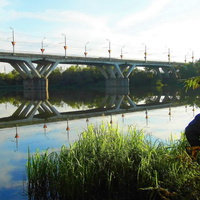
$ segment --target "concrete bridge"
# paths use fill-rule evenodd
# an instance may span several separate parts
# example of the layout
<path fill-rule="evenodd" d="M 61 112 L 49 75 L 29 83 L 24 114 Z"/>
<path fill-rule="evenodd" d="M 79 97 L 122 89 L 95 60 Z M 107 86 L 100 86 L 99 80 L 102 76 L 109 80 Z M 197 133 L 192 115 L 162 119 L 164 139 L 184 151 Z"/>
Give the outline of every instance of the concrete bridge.
<path fill-rule="evenodd" d="M 72 64 L 81 65 L 94 66 L 98 68 L 101 72 L 105 78 L 106 82 L 106 86 L 111 87 L 129 87 L 129 76 L 135 67 L 149 67 L 155 70 L 159 76 L 162 71 L 167 78 L 170 72 L 174 77 L 176 76 L 174 66 L 180 65 L 184 65 L 186 63 L 174 62 L 148 61 L 136 60 L 131 60 L 111 58 L 105 58 L 101 57 L 97 58 L 91 57 L 78 57 L 51 55 L 38 54 L 10 53 L 0 52 L 0 62 L 5 62 L 10 64 L 24 79 L 24 89 L 48 89 L 48 78 L 52 71 L 60 64 Z"/>

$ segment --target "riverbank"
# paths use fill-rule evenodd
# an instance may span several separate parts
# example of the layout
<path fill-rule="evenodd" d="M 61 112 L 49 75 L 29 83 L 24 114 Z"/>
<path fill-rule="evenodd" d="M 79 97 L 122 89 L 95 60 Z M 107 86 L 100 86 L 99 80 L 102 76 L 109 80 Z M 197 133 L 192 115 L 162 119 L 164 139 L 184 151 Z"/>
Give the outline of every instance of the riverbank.
<path fill-rule="evenodd" d="M 145 134 L 143 130 L 138 130 L 130 126 L 126 134 L 116 126 L 109 124 L 101 124 L 98 128 L 91 124 L 81 135 L 79 140 L 74 143 L 68 148 L 63 146 L 59 152 L 55 151 L 38 152 L 34 155 L 29 154 L 27 166 L 28 184 L 27 183 L 29 197 L 37 199 L 36 197 L 52 199 L 115 199 L 130 199 L 134 198 L 143 200 L 148 199 L 185 199 L 189 200 L 200 198 L 200 169 L 198 163 L 193 161 L 188 155 L 185 150 L 187 143 L 184 137 L 177 141 L 172 140 L 167 143 L 159 141 L 152 141 L 150 136 Z"/>

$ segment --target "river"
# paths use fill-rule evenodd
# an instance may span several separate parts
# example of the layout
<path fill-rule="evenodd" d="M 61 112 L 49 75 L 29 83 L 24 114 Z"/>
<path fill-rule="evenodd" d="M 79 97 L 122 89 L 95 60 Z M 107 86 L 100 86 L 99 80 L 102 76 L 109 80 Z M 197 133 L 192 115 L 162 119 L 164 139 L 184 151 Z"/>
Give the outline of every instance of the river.
<path fill-rule="evenodd" d="M 125 129 L 129 126 L 135 126 L 139 129 L 143 129 L 147 134 L 151 134 L 154 139 L 159 139 L 166 142 L 172 137 L 177 141 L 180 137 L 180 133 L 183 132 L 185 127 L 199 111 L 199 91 L 191 91 L 187 93 L 181 88 L 170 87 L 172 88 L 163 88 L 158 90 L 155 88 L 132 88 L 127 91 L 119 93 L 94 89 L 61 90 L 57 89 L 44 92 L 20 91 L 1 91 L 0 96 L 0 178 L 0 200 L 17 200 L 28 199 L 24 182 L 26 179 L 26 167 L 28 148 L 33 153 L 39 150 L 52 149 L 57 150 L 63 145 L 67 146 L 79 138 L 79 134 L 90 124 L 97 126 L 103 123 L 112 123 L 114 125 L 118 125 L 121 129 Z"/>

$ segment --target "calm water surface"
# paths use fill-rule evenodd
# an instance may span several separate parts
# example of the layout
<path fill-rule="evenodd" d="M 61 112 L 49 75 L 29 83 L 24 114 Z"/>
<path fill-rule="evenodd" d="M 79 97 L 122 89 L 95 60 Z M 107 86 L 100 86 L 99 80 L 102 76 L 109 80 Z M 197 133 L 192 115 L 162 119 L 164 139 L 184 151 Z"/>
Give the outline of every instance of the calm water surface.
<path fill-rule="evenodd" d="M 90 124 L 100 125 L 103 122 L 108 123 L 112 120 L 113 124 L 119 125 L 120 128 L 125 129 L 129 126 L 132 125 L 144 130 L 148 133 L 152 134 L 153 138 L 162 140 L 167 142 L 171 135 L 176 139 L 180 139 L 180 134 L 188 123 L 193 119 L 194 115 L 200 112 L 199 105 L 198 91 L 193 91 L 190 93 L 186 93 L 179 89 L 170 90 L 166 89 L 159 91 L 147 88 L 131 89 L 128 94 L 99 91 L 90 90 L 72 91 L 74 90 L 51 91 L 46 95 L 32 93 L 23 91 L 2 92 L 0 96 L 0 159 L 0 200 L 15 200 L 28 199 L 23 188 L 23 183 L 26 179 L 26 166 L 28 147 L 33 154 L 37 149 L 44 150 L 48 148 L 57 150 L 64 144 L 67 146 L 79 138 L 79 134 Z M 66 131 L 67 125 L 71 130 Z M 43 129 L 45 123 L 47 128 Z M 80 113 L 73 113 L 78 110 Z"/>

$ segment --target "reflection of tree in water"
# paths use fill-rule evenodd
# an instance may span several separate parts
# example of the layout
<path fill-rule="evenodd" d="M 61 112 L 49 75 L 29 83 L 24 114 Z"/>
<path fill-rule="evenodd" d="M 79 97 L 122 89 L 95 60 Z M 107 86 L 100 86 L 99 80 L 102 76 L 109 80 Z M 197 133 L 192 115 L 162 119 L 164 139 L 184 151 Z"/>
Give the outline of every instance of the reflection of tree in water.
<path fill-rule="evenodd" d="M 184 102 L 188 105 L 193 106 L 194 104 L 199 107 L 200 107 L 200 88 L 194 90 L 192 89 L 190 89 L 185 93 L 184 98 Z"/>
<path fill-rule="evenodd" d="M 200 106 L 200 88 L 195 90 L 190 90 L 186 91 L 184 87 L 182 85 L 177 87 L 173 86 L 169 87 L 164 87 L 160 90 L 156 90 L 155 88 L 150 89 L 149 87 L 143 87 L 139 89 L 141 90 L 134 90 L 133 95 L 130 94 L 131 99 L 136 103 L 143 101 L 148 104 L 149 103 L 151 103 L 156 96 L 169 96 L 168 101 L 172 101 L 172 97 L 176 97 L 179 103 L 184 104 L 186 104 L 192 106 L 195 104 L 195 105 Z"/>
<path fill-rule="evenodd" d="M 181 90 L 181 88 L 172 87 L 174 88 L 163 87 L 158 89 L 154 88 L 146 87 L 139 87 L 139 89 L 137 88 L 132 89 L 131 94 L 130 92 L 130 97 L 137 105 L 139 102 L 143 102 L 145 104 L 155 103 L 160 100 L 164 98 L 165 98 L 164 101 L 167 102 L 172 102 L 174 98 L 175 100 L 177 96 L 180 96 Z"/>
<path fill-rule="evenodd" d="M 149 88 L 135 88 L 129 92 L 131 93 L 122 94 L 124 93 L 116 94 L 118 93 L 109 94 L 108 91 L 84 90 L 65 90 L 51 91 L 49 96 L 48 92 L 42 93 L 30 91 L 25 93 L 13 93 L 13 96 L 0 97 L 0 101 L 5 101 L 5 99 L 12 103 L 18 104 L 16 111 L 9 117 L 0 118 L 1 123 L 1 127 L 6 127 L 21 123 L 21 125 L 50 121 L 55 121 L 78 118 L 85 118 L 95 116 L 108 115 L 116 113 L 123 113 L 149 109 L 162 108 L 171 106 L 190 105 L 194 106 L 193 102 L 199 103 L 198 94 L 196 91 L 190 91 L 186 93 L 180 88 L 171 90 L 168 88 L 163 88 L 163 90 L 157 90 Z M 58 107 L 64 107 L 64 104 L 69 105 L 60 112 Z M 69 106 L 76 109 L 71 110 Z"/>
<path fill-rule="evenodd" d="M 80 89 L 70 89 L 66 90 L 61 90 L 57 91 L 55 90 L 49 91 L 50 95 L 50 101 L 52 104 L 53 105 L 60 106 L 60 101 L 64 102 L 71 107 L 74 108 L 80 109 L 81 107 L 86 106 L 89 108 L 95 107 L 99 106 L 103 99 L 105 95 L 104 91 L 100 90 L 96 90 Z"/>
<path fill-rule="evenodd" d="M 63 90 L 49 90 L 49 102 L 54 106 L 59 107 L 63 107 L 63 102 L 73 108 L 78 109 L 85 107 L 90 108 L 99 107 L 105 97 L 105 93 L 104 90 L 100 90 L 94 89 L 95 90 L 87 89 L 67 89 Z M 191 106 L 195 105 L 200 106 L 200 98 L 199 96 L 200 92 L 200 88 L 195 90 L 188 90 L 187 93 L 182 86 L 180 87 L 164 87 L 158 90 L 156 88 L 144 87 L 130 88 L 130 92 L 129 96 L 134 103 L 136 104 L 140 102 L 143 102 L 147 104 L 152 103 L 157 98 L 155 97 L 165 96 L 169 97 L 168 101 L 170 102 L 171 100 L 170 98 L 176 96 L 179 100 L 178 102 L 183 104 L 183 103 Z M 24 94 L 23 96 L 24 91 L 10 91 L 8 92 L 1 92 L 0 99 L 0 104 L 5 103 L 9 103 L 17 107 L 24 101 Z"/>
<path fill-rule="evenodd" d="M 9 103 L 17 107 L 18 106 L 20 105 L 23 100 L 23 91 L 0 91 L 0 104 L 7 103 Z"/>

